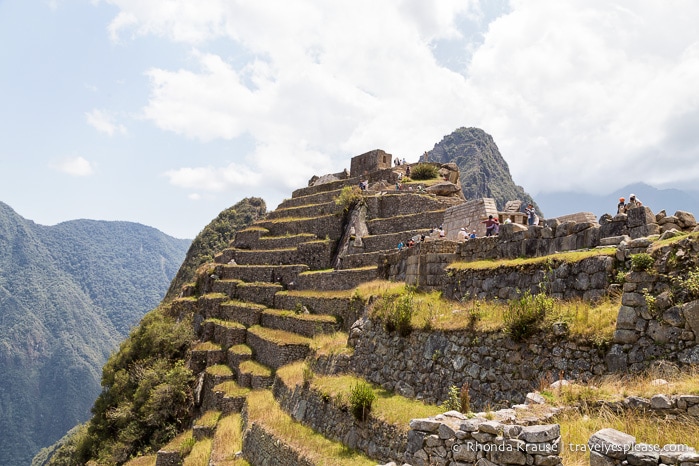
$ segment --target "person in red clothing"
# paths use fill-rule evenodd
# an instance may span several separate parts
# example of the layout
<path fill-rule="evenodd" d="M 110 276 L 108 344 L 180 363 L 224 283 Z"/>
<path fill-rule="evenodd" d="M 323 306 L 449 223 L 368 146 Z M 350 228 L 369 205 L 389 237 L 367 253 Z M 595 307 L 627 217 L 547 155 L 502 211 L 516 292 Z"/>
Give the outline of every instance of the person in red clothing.
<path fill-rule="evenodd" d="M 499 230 L 499 224 L 498 219 L 494 218 L 493 215 L 489 215 L 487 220 L 482 221 L 486 226 L 486 236 L 498 235 Z"/>

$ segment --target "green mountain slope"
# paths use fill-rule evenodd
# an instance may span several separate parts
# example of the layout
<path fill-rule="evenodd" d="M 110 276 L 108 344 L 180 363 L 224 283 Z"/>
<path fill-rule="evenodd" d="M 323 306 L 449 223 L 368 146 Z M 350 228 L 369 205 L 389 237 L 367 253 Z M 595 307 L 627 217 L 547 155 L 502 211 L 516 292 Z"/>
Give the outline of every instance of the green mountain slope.
<path fill-rule="evenodd" d="M 120 463 L 136 452 L 159 446 L 172 436 L 188 419 L 190 384 L 189 371 L 183 367 L 182 360 L 193 338 L 191 322 L 168 315 L 159 307 L 146 314 L 104 366 L 102 381 L 103 389 L 93 408 L 93 417 L 87 425 L 74 430 L 58 443 L 41 451 L 34 459 L 33 465 L 72 465 L 94 455 L 100 455 Z M 185 259 L 172 283 L 164 302 L 178 295 L 183 284 L 188 283 L 194 278 L 196 269 L 203 263 L 211 261 L 215 255 L 228 246 L 237 231 L 244 228 L 266 214 L 266 205 L 261 198 L 247 198 L 222 212 L 204 228 L 192 242 Z M 119 412 L 121 417 L 107 416 L 108 412 Z M 140 366 L 138 374 L 130 369 L 135 365 Z M 123 428 L 115 430 L 115 424 Z"/>
<path fill-rule="evenodd" d="M 462 190 L 467 200 L 486 197 L 495 199 L 498 209 L 502 210 L 506 202 L 512 200 L 522 200 L 525 204 L 534 200 L 526 193 L 522 187 L 515 184 L 509 171 L 508 165 L 502 156 L 492 137 L 481 129 L 462 127 L 447 135 L 429 152 L 429 161 L 444 163 L 454 163 L 459 167 Z"/>
<path fill-rule="evenodd" d="M 172 238 L 152 228 L 133 223 L 78 220 L 47 227 L 24 219 L 5 204 L 0 203 L 0 374 L 0 432 L 0 465 L 27 465 L 40 448 L 57 440 L 68 430 L 88 418 L 91 405 L 100 390 L 101 367 L 128 331 L 146 312 L 158 304 L 184 256 L 190 241 Z"/>

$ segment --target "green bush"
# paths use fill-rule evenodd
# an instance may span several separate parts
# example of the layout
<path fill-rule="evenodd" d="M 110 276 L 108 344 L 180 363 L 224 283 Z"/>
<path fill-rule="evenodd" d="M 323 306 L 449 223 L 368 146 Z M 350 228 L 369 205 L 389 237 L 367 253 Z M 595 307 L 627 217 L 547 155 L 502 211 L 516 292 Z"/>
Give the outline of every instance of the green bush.
<path fill-rule="evenodd" d="M 647 253 L 640 253 L 631 255 L 631 259 L 632 269 L 636 271 L 646 271 L 650 270 L 653 266 L 655 261 L 651 255 Z"/>
<path fill-rule="evenodd" d="M 413 304 L 413 293 L 411 292 L 393 300 L 389 308 L 386 318 L 386 330 L 389 332 L 396 330 L 402 336 L 407 336 L 411 333 L 412 329 L 411 321 Z"/>
<path fill-rule="evenodd" d="M 371 386 L 365 382 L 360 381 L 351 387 L 350 394 L 350 400 L 349 400 L 352 413 L 358 420 L 363 421 L 367 419 L 374 401 L 376 400 L 376 396 Z"/>
<path fill-rule="evenodd" d="M 504 312 L 503 319 L 506 330 L 515 341 L 521 341 L 527 338 L 537 331 L 548 313 L 552 313 L 554 306 L 554 299 L 544 294 L 539 294 L 533 295 L 529 292 L 527 292 L 518 299 L 512 300 L 508 303 L 508 307 Z"/>
<path fill-rule="evenodd" d="M 428 180 L 433 179 L 438 177 L 439 173 L 437 166 L 426 164 L 419 164 L 411 169 L 411 180 Z"/>
<path fill-rule="evenodd" d="M 340 207 L 341 207 L 344 213 L 348 212 L 362 200 L 363 198 L 361 191 L 358 186 L 347 186 L 342 188 L 341 192 L 335 200 L 335 204 Z"/>

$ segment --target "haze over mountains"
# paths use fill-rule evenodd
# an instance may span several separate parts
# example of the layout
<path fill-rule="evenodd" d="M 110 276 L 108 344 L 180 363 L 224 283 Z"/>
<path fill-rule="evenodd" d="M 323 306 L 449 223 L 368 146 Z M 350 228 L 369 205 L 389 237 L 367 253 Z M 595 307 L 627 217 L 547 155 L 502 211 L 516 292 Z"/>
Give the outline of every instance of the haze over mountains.
<path fill-rule="evenodd" d="M 42 226 L 23 218 L 9 206 L 0 201 L 0 374 L 0 465 L 27 465 L 38 450 L 61 437 L 72 427 L 88 418 L 91 406 L 100 390 L 101 368 L 110 354 L 146 312 L 158 305 L 184 258 L 190 241 L 171 237 L 153 228 L 134 223 L 85 220 L 73 220 L 53 226 Z"/>

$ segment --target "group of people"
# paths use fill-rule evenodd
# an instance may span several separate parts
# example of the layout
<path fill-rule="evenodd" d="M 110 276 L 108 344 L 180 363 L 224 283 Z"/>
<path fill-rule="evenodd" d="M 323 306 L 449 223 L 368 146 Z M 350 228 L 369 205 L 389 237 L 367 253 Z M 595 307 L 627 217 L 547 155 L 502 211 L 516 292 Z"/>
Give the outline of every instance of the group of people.
<path fill-rule="evenodd" d="M 466 229 L 462 227 L 457 234 L 457 242 L 463 242 L 469 239 L 475 239 L 477 236 L 476 231 L 474 228 L 469 235 Z"/>
<path fill-rule="evenodd" d="M 626 213 L 631 209 L 636 207 L 640 207 L 644 204 L 632 193 L 629 197 L 629 202 L 625 204 L 625 198 L 623 197 L 619 198 L 619 202 L 617 208 L 617 214 Z"/>
<path fill-rule="evenodd" d="M 406 165 L 407 163 L 405 158 L 401 159 L 397 157 L 394 160 L 394 164 L 395 166 Z"/>

